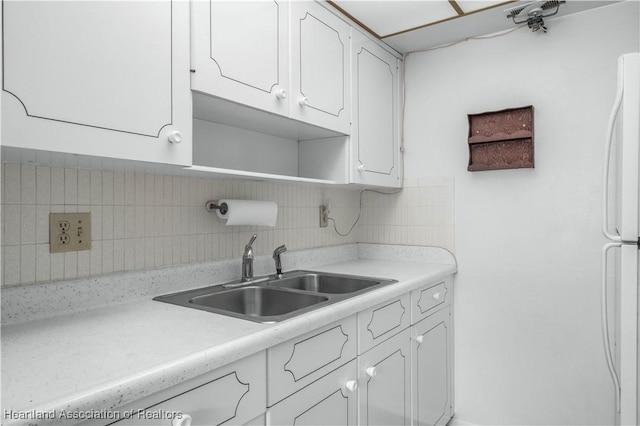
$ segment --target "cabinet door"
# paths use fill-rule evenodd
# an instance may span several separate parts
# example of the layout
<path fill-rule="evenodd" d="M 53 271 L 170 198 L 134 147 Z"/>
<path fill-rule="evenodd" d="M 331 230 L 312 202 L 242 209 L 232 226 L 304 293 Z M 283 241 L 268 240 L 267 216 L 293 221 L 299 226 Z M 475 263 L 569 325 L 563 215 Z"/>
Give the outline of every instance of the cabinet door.
<path fill-rule="evenodd" d="M 351 109 L 350 104 L 350 27 L 338 17 L 317 3 L 310 1 L 292 1 L 291 6 L 291 110 L 290 114 L 292 118 L 346 134 L 350 132 Z"/>
<path fill-rule="evenodd" d="M 191 164 L 191 101 L 189 87 L 189 4 L 183 1 L 156 0 L 152 1 L 70 1 L 66 2 L 38 1 L 3 1 L 3 44 L 2 145 L 51 151 L 177 164 Z"/>
<path fill-rule="evenodd" d="M 262 352 L 216 370 L 202 378 L 172 388 L 152 398 L 162 401 L 149 406 L 146 399 L 119 411 L 122 417 L 128 417 L 114 424 L 119 426 L 195 425 L 209 426 L 218 425 L 239 425 L 244 424 L 257 425 L 264 424 L 264 415 L 266 407 L 266 354 Z"/>
<path fill-rule="evenodd" d="M 289 111 L 288 87 L 288 3 L 279 0 L 225 1 L 203 0 L 193 0 L 192 8 L 192 89 L 254 107 L 287 116 Z"/>
<path fill-rule="evenodd" d="M 357 409 L 356 394 L 357 390 L 356 379 L 357 374 L 356 359 L 328 374 L 267 410 L 267 425 L 290 425 L 347 426 L 356 425 Z"/>
<path fill-rule="evenodd" d="M 450 319 L 448 307 L 412 326 L 413 354 L 413 424 L 422 426 L 443 425 L 447 423 L 451 416 L 452 350 Z"/>
<path fill-rule="evenodd" d="M 409 425 L 411 414 L 410 407 L 411 399 L 410 394 L 411 390 L 410 335 L 409 328 L 403 332 L 387 340 L 359 357 L 358 375 L 359 379 L 359 417 L 361 425 Z"/>
<path fill-rule="evenodd" d="M 399 60 L 374 42 L 360 33 L 353 31 L 352 77 L 353 109 L 353 121 L 351 139 L 353 160 L 351 174 L 353 182 L 380 186 L 401 187 L 401 174 L 399 167 L 400 150 L 399 145 Z"/>

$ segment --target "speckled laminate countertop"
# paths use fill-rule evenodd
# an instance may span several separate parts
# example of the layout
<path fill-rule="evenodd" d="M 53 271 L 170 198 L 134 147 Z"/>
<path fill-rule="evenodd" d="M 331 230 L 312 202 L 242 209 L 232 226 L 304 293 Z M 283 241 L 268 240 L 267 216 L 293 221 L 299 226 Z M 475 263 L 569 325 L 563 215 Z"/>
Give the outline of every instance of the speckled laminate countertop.
<path fill-rule="evenodd" d="M 358 258 L 313 267 L 313 270 L 397 279 L 399 282 L 276 324 L 262 324 L 154 301 L 149 298 L 10 324 L 2 327 L 2 396 L 3 424 L 53 424 L 66 422 L 22 420 L 8 421 L 5 410 L 49 412 L 53 410 L 110 410 L 137 400 L 317 328 L 354 314 L 391 298 L 452 274 L 457 270 L 453 256 L 441 249 L 392 246 L 358 245 Z"/>

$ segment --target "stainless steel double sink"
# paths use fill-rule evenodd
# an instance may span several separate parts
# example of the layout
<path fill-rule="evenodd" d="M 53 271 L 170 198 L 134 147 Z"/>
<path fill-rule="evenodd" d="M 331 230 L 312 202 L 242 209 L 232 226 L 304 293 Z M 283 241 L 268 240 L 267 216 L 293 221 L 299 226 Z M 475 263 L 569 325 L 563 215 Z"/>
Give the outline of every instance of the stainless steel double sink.
<path fill-rule="evenodd" d="M 160 301 L 263 323 L 274 323 L 323 307 L 396 282 L 396 280 L 308 271 L 293 271 L 282 274 L 280 277 L 274 276 L 258 278 L 243 283 L 239 281 L 159 296 L 153 299 Z"/>

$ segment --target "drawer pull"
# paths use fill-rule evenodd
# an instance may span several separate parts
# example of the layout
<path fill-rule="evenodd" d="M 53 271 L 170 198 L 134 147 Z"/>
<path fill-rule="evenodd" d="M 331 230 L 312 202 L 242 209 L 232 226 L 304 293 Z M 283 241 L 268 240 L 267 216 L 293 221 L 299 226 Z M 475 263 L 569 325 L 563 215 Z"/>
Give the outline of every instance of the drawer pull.
<path fill-rule="evenodd" d="M 432 295 L 432 298 L 435 300 L 440 300 L 441 294 L 442 293 L 437 292 Z"/>
<path fill-rule="evenodd" d="M 179 417 L 174 417 L 172 421 L 172 426 L 191 426 L 192 424 L 192 417 L 187 414 L 183 414 Z"/>
<path fill-rule="evenodd" d="M 353 392 L 357 390 L 358 385 L 356 380 L 350 380 L 345 383 L 345 387 L 348 391 Z"/>
<path fill-rule="evenodd" d="M 365 371 L 368 376 L 372 378 L 377 375 L 377 368 L 373 366 L 372 367 L 368 367 Z"/>
<path fill-rule="evenodd" d="M 424 342 L 424 335 L 419 335 L 415 338 L 418 343 L 421 344 Z"/>

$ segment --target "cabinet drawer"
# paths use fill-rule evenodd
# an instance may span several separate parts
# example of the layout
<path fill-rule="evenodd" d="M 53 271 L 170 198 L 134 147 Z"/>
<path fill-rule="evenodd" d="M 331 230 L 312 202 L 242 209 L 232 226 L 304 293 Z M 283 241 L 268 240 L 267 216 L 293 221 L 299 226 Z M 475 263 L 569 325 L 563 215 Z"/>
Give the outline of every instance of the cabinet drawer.
<path fill-rule="evenodd" d="M 272 406 L 289 395 L 313 382 L 328 373 L 356 357 L 356 320 L 354 316 L 268 349 L 267 354 L 268 388 L 268 406 Z"/>
<path fill-rule="evenodd" d="M 411 314 L 412 318 L 411 323 L 414 324 L 435 312 L 439 307 L 447 306 L 450 302 L 450 296 L 451 278 L 446 279 L 435 283 L 432 283 L 420 289 L 415 290 L 411 292 Z"/>
<path fill-rule="evenodd" d="M 364 311 L 358 313 L 358 334 L 359 338 L 358 353 L 360 354 L 365 352 L 381 342 L 396 334 L 406 328 L 410 325 L 410 315 L 409 311 L 410 303 L 410 295 L 408 293 L 399 297 Z"/>
<path fill-rule="evenodd" d="M 314 425 L 355 426 L 357 417 L 357 368 L 356 359 L 352 361 L 327 375 L 268 409 L 268 425 L 293 425 L 297 424 Z"/>
<path fill-rule="evenodd" d="M 216 370 L 205 377 L 192 380 L 130 405 L 120 410 L 121 416 L 130 416 L 113 424 L 118 426 L 133 425 L 173 425 L 174 416 L 177 424 L 181 424 L 179 420 L 188 415 L 192 418 L 192 425 L 238 425 L 257 420 L 265 412 L 266 402 L 266 358 L 265 351 L 252 356 Z"/>

